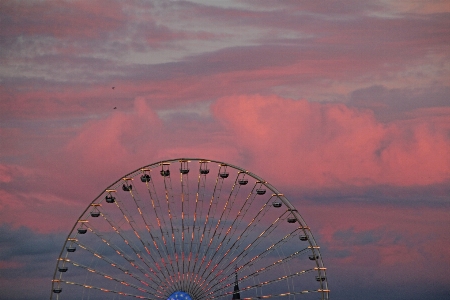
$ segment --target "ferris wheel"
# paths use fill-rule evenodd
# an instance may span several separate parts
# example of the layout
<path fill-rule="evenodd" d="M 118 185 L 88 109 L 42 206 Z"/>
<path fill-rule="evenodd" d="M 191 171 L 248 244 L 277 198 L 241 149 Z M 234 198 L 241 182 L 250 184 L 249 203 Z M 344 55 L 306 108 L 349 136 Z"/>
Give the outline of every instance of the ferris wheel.
<path fill-rule="evenodd" d="M 296 208 L 273 186 L 258 176 L 242 168 L 219 161 L 191 158 L 184 158 L 157 162 L 129 173 L 112 184 L 90 203 L 80 216 L 66 239 L 57 262 L 53 278 L 50 299 L 151 299 L 158 300 L 187 299 L 191 300 L 214 299 L 329 299 L 326 272 L 319 249 L 310 230 Z"/>

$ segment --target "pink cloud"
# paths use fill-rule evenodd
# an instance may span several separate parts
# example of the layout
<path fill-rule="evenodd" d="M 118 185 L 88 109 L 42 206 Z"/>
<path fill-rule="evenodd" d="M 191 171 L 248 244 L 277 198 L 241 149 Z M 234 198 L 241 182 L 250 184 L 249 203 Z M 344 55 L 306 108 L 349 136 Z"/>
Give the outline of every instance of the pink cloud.
<path fill-rule="evenodd" d="M 98 164 L 103 164 L 102 169 L 116 166 L 123 171 L 125 167 L 135 166 L 136 168 L 159 160 L 180 157 L 213 157 L 217 159 L 232 157 L 232 153 L 236 154 L 235 148 L 231 145 L 227 145 L 228 140 L 224 132 L 215 132 L 213 128 L 208 128 L 196 121 L 183 120 L 173 128 L 168 124 L 176 120 L 163 122 L 147 103 L 144 98 L 137 98 L 132 109 L 128 112 L 115 112 L 107 118 L 90 122 L 83 127 L 75 138 L 68 143 L 64 151 L 67 155 L 74 157 L 86 167 Z M 118 171 L 115 177 L 123 175 Z"/>
<path fill-rule="evenodd" d="M 367 276 L 371 271 L 378 277 L 376 281 L 386 281 L 381 274 L 389 274 L 389 280 L 405 280 L 404 275 L 408 274 L 406 281 L 429 280 L 444 283 L 448 280 L 444 277 L 435 278 L 436 273 L 445 274 L 449 273 L 447 266 L 450 262 L 450 254 L 442 249 L 450 248 L 450 240 L 446 231 L 449 224 L 449 212 L 438 207 L 410 207 L 362 202 L 344 202 L 334 203 L 330 202 L 325 205 L 311 202 L 304 203 L 293 201 L 312 230 L 322 248 L 326 266 L 331 270 L 344 269 L 348 270 L 348 276 Z"/>
<path fill-rule="evenodd" d="M 9 175 L 9 171 L 7 167 L 6 166 L 0 165 L 0 182 L 6 183 L 11 181 L 12 179 L 12 177 L 10 173 Z"/>
<path fill-rule="evenodd" d="M 18 179 L 36 175 L 36 173 L 31 169 L 27 167 L 19 165 L 13 164 L 0 164 L 0 183 L 10 183 L 13 181 Z"/>
<path fill-rule="evenodd" d="M 108 162 L 110 167 L 124 164 L 119 160 L 129 160 L 130 156 L 141 155 L 152 156 L 159 147 L 146 147 L 149 143 L 152 136 L 157 136 L 161 130 L 162 124 L 156 113 L 147 106 L 143 98 L 137 98 L 134 103 L 134 109 L 129 113 L 116 110 L 107 118 L 90 122 L 84 125 L 77 136 L 68 143 L 65 150 L 67 154 L 75 159 L 71 161 L 76 165 L 80 162 L 83 162 L 84 166 L 93 166 Z"/>
<path fill-rule="evenodd" d="M 340 103 L 311 103 L 304 100 L 296 101 L 273 96 L 261 96 L 256 95 L 219 98 L 213 109 L 215 115 L 233 135 L 239 146 L 243 147 L 251 159 L 251 165 L 260 170 L 259 162 L 265 162 L 265 166 L 275 174 L 282 174 L 286 184 L 294 184 L 309 187 L 335 187 L 345 185 L 365 186 L 383 184 L 403 186 L 416 185 L 425 185 L 444 182 L 449 179 L 449 156 L 450 142 L 447 135 L 450 124 L 438 116 L 406 121 L 398 121 L 385 124 L 378 122 L 371 111 L 352 108 Z M 448 117 L 450 110 L 443 108 Z"/>
<path fill-rule="evenodd" d="M 58 156 L 71 158 L 64 162 L 65 168 L 70 167 L 72 176 L 87 185 L 91 191 L 98 191 L 127 173 L 143 166 L 160 160 L 181 157 L 193 157 L 223 159 L 228 159 L 236 154 L 236 149 L 231 145 L 227 145 L 228 138 L 223 139 L 223 132 L 215 132 L 213 128 L 208 128 L 196 121 L 184 120 L 179 123 L 175 120 L 164 122 L 148 104 L 144 98 L 136 98 L 133 107 L 128 112 L 123 112 L 118 109 L 112 114 L 101 119 L 89 122 L 83 126 L 75 137 L 70 140 L 64 148 L 58 152 Z M 87 178 L 100 178 L 103 186 L 99 186 L 99 181 L 92 181 Z M 62 172 L 57 163 L 53 168 L 56 172 Z M 45 158 L 44 163 L 51 158 Z M 173 127 L 168 123 L 175 123 Z M 85 174 L 90 174 L 86 178 Z"/>
<path fill-rule="evenodd" d="M 448 178 L 448 152 L 449 142 L 446 134 L 448 126 L 446 110 L 423 109 L 415 111 L 404 120 L 385 123 L 378 122 L 372 112 L 336 103 L 311 103 L 303 100 L 297 101 L 273 96 L 243 95 L 219 99 L 212 107 L 213 119 L 204 120 L 175 117 L 162 121 L 145 98 L 136 98 L 130 110 L 118 109 L 86 123 L 54 145 L 49 142 L 46 153 L 33 154 L 29 157 L 30 165 L 22 171 L 11 166 L 0 167 L 1 180 L 13 185 L 6 190 L 3 204 L 6 208 L 4 218 L 7 222 L 24 222 L 28 225 L 41 226 L 36 205 L 31 207 L 24 204 L 31 201 L 39 203 L 44 215 L 48 215 L 44 208 L 62 207 L 68 201 L 77 207 L 85 205 L 96 197 L 102 190 L 125 174 L 145 165 L 161 160 L 182 157 L 208 158 L 223 161 L 243 167 L 261 176 L 279 188 L 290 186 L 310 190 L 349 187 L 365 188 L 380 185 L 404 186 L 427 185 L 445 182 Z M 15 194 L 11 191 L 23 181 L 26 190 Z M 15 219 L 16 212 L 29 216 L 24 219 Z M 78 213 L 68 211 L 64 216 L 71 215 L 74 220 Z M 64 147 L 56 146 L 61 142 L 65 143 Z"/>
<path fill-rule="evenodd" d="M 78 213 L 82 211 L 84 205 L 75 201 L 58 191 L 67 189 L 70 184 L 67 180 L 71 177 L 64 173 L 67 169 L 64 167 L 61 173 L 48 173 L 51 169 L 51 164 L 44 168 L 40 168 L 35 165 L 25 166 L 13 164 L 5 165 L 0 165 L 0 219 L 3 224 L 8 224 L 16 228 L 21 226 L 25 226 L 30 228 L 37 232 L 49 232 L 69 229 L 71 225 L 66 223 L 65 220 L 75 218 Z"/>
<path fill-rule="evenodd" d="M 3 224 L 9 224 L 16 228 L 25 226 L 36 232 L 56 232 L 60 231 L 67 232 L 71 227 L 80 213 L 82 212 L 86 205 L 71 201 L 67 198 L 62 198 L 54 195 L 52 191 L 47 191 L 46 193 L 42 193 L 35 191 L 27 191 L 11 193 L 0 189 L 0 217 Z"/>

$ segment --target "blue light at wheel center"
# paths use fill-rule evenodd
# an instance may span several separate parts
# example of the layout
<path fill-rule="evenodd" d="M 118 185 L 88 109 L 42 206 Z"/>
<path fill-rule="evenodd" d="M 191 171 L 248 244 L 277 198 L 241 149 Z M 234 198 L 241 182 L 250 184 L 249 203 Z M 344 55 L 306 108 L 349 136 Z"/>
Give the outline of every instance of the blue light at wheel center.
<path fill-rule="evenodd" d="M 166 300 L 192 300 L 192 298 L 188 294 L 184 292 L 178 291 L 170 295 L 168 299 Z"/>

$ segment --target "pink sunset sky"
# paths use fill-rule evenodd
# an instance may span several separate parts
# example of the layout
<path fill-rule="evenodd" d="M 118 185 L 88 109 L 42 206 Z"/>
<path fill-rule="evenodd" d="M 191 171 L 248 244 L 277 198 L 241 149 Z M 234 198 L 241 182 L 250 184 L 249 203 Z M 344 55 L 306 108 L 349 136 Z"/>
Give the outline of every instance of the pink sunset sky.
<path fill-rule="evenodd" d="M 332 299 L 450 299 L 450 57 L 450 2 L 445 0 L 417 0 L 269 1 L 265 0 L 117 1 L 15 1 L 5 0 L 0 2 L 0 279 L 1 299 L 41 299 L 49 296 L 54 267 L 65 238 L 85 207 L 110 184 L 133 170 L 160 160 L 182 157 L 197 157 L 222 161 L 242 167 L 264 178 L 284 193 L 299 210 L 321 246 Z"/>

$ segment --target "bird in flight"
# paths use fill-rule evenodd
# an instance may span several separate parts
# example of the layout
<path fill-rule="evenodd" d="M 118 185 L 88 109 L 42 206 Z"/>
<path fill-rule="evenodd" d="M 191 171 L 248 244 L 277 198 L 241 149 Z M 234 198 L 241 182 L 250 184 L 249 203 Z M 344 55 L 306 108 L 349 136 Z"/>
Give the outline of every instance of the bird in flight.
<path fill-rule="evenodd" d="M 112 88 L 113 89 L 115 89 L 114 85 Z"/>
<path fill-rule="evenodd" d="M 117 109 L 117 107 L 112 108 L 115 109 Z"/>

